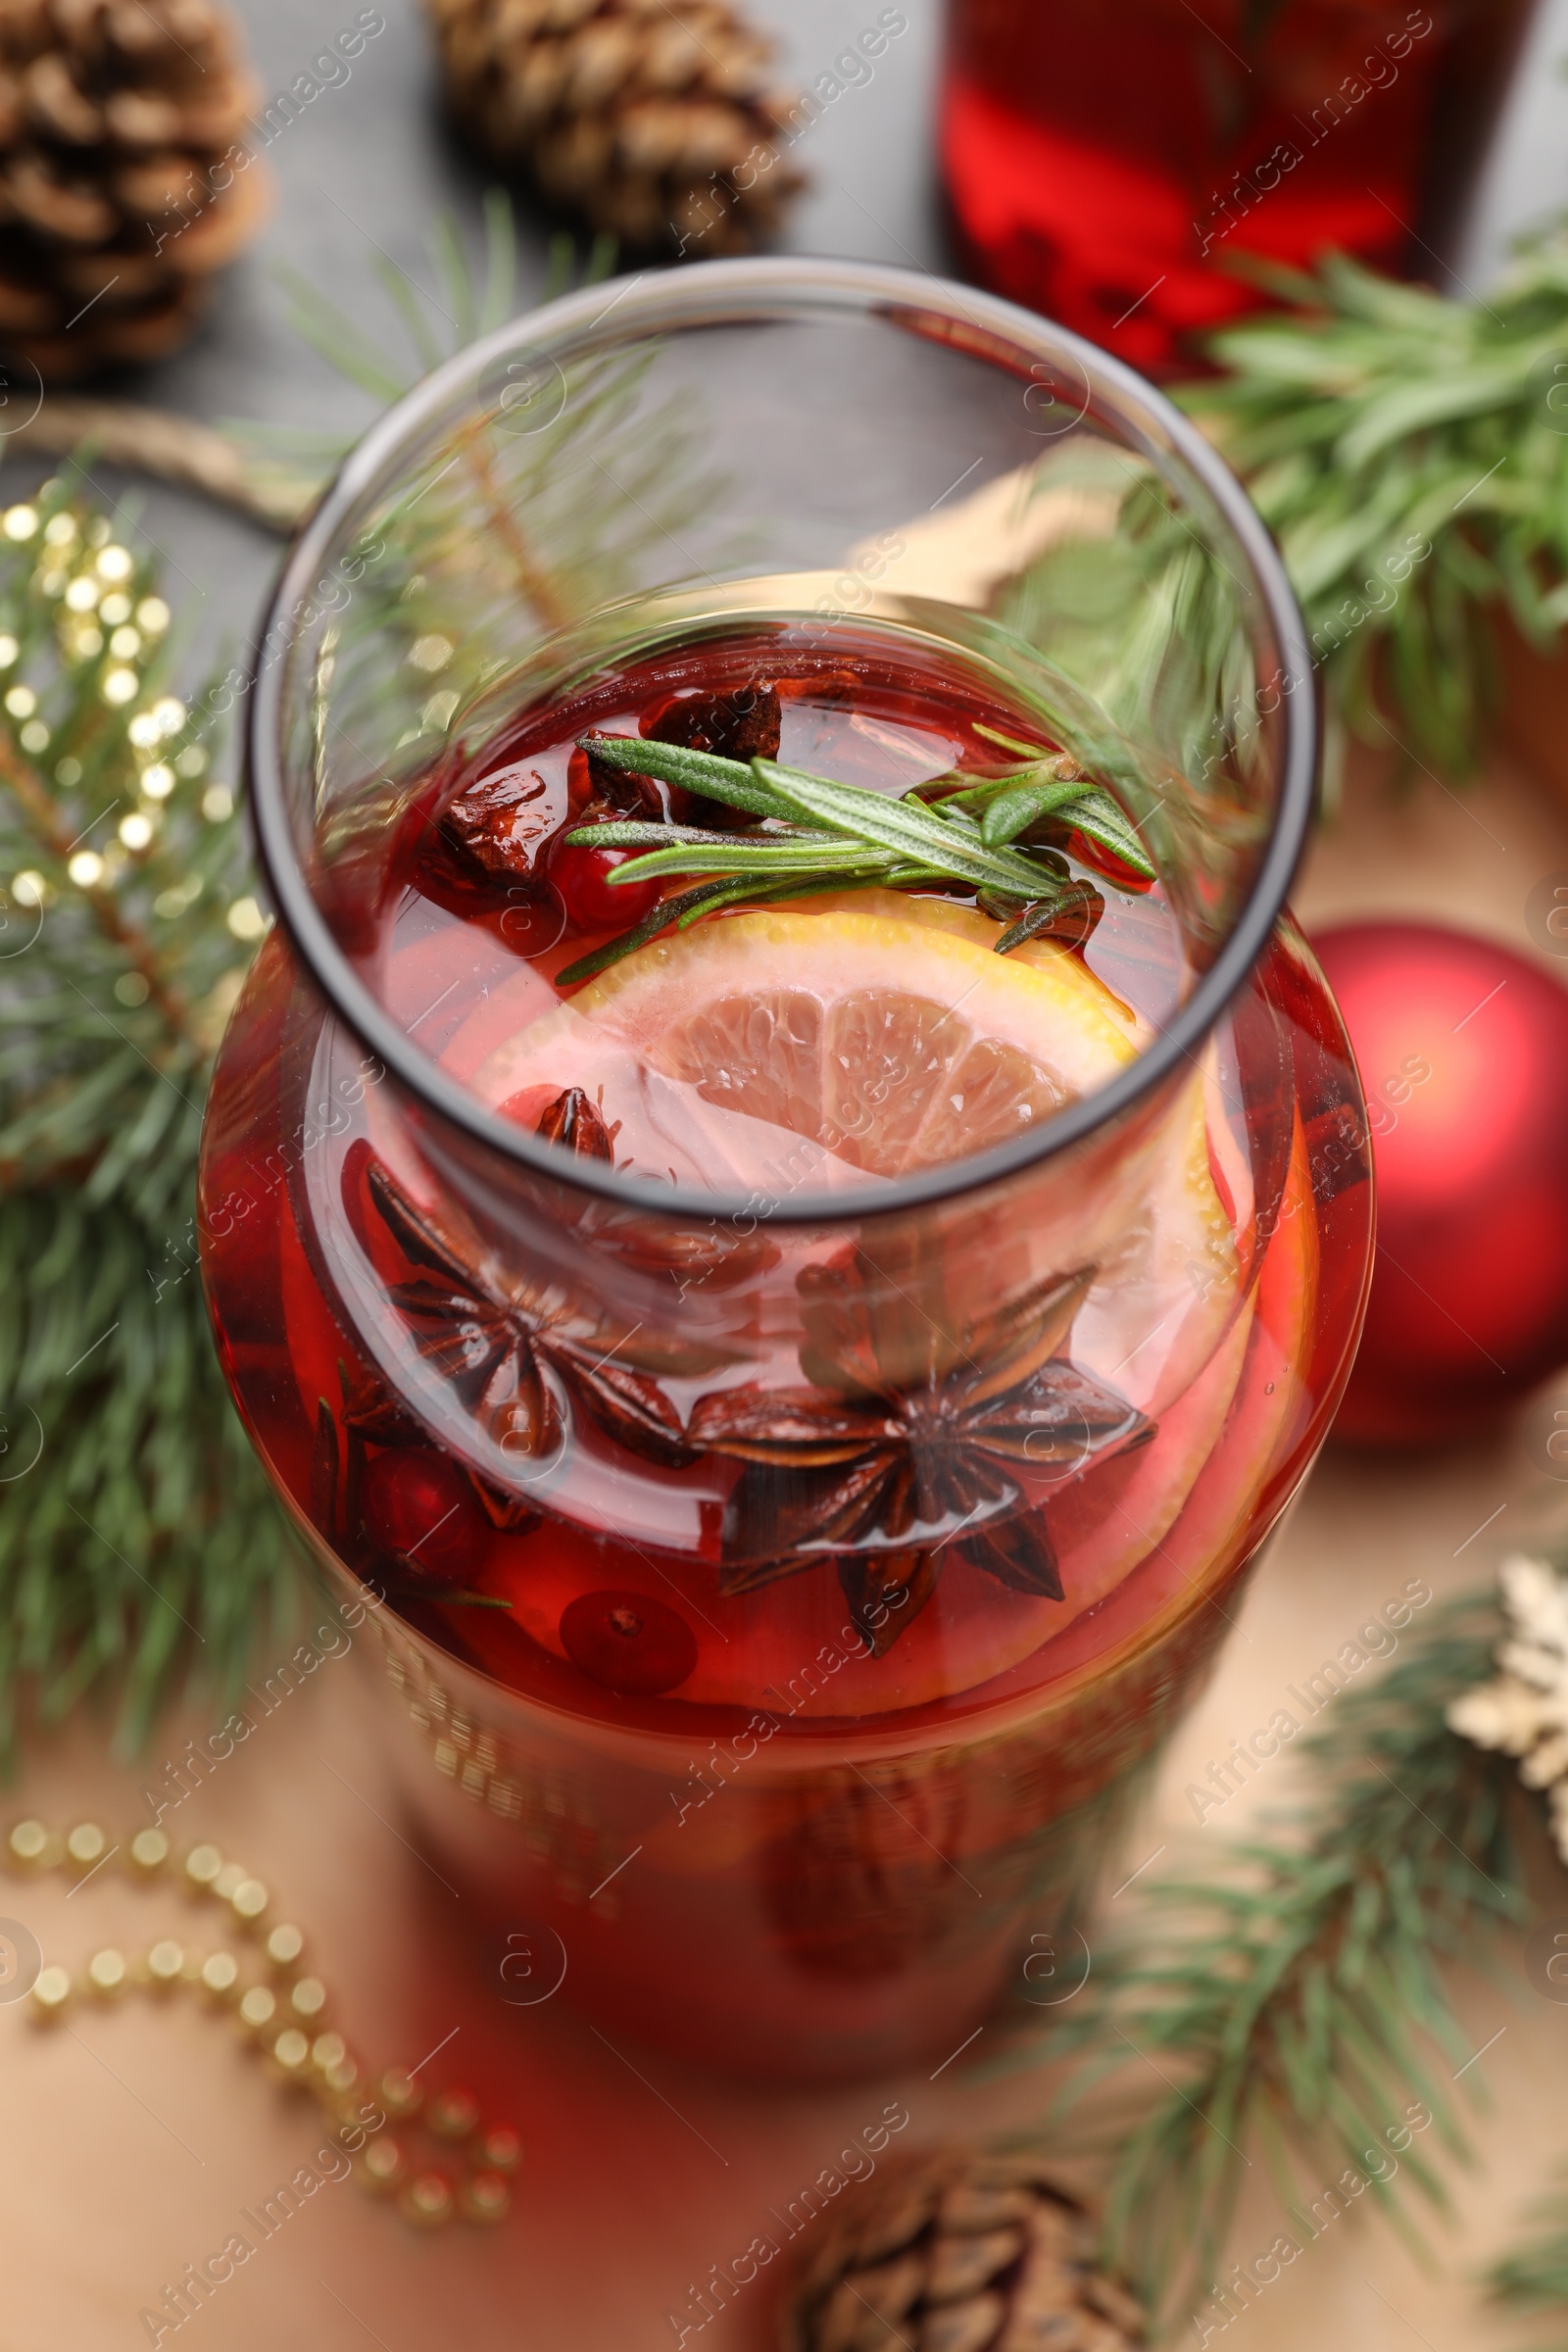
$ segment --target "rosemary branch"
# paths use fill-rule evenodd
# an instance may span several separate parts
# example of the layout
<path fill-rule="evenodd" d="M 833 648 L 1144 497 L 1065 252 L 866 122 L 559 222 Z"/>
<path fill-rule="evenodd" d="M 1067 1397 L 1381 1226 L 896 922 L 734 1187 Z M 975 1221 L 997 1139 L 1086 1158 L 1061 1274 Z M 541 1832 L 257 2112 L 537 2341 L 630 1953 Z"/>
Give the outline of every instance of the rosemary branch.
<path fill-rule="evenodd" d="M 604 765 L 682 788 L 763 820 L 760 827 L 733 832 L 643 819 L 616 820 L 574 828 L 569 844 L 641 851 L 606 877 L 612 887 L 679 873 L 724 878 L 656 906 L 640 924 L 559 975 L 568 985 L 597 972 L 674 923 L 682 927 L 721 906 L 815 889 L 965 882 L 1004 927 L 995 946 L 1000 954 L 1065 921 L 1088 927 L 1099 910 L 1099 894 L 1075 879 L 1054 848 L 1022 839 L 1038 823 L 1075 829 L 1145 880 L 1155 872 L 1132 825 L 1110 794 L 1066 758 L 982 730 L 1000 744 L 1027 755 L 1029 764 L 995 778 L 939 777 L 937 784 L 956 786 L 933 804 L 914 792 L 900 799 L 759 758 L 749 763 L 648 739 L 589 734 L 578 745 Z"/>
<path fill-rule="evenodd" d="M 1457 300 L 1388 279 L 1341 255 L 1328 255 L 1311 275 L 1260 266 L 1254 273 L 1294 308 L 1258 314 L 1210 339 L 1207 352 L 1225 370 L 1177 391 L 1238 470 L 1277 541 L 1300 603 L 1333 704 L 1352 731 L 1377 744 L 1393 740 L 1445 773 L 1464 775 L 1478 763 L 1498 694 L 1494 623 L 1504 614 L 1541 653 L 1552 651 L 1568 618 L 1568 418 L 1561 413 L 1561 355 L 1568 346 L 1568 229 L 1556 222 L 1521 241 L 1510 269 L 1484 299 Z"/>
<path fill-rule="evenodd" d="M 989 846 L 1001 846 L 1014 840 L 1036 822 L 1069 809 L 1071 827 L 1148 881 L 1155 872 L 1134 828 L 1110 793 L 1088 777 L 1068 753 L 1052 754 L 979 724 L 975 731 L 1003 748 L 1023 755 L 1028 764 L 980 781 L 962 779 L 962 789 L 944 795 L 938 806 L 947 810 L 960 810 L 980 816 L 981 839 Z"/>

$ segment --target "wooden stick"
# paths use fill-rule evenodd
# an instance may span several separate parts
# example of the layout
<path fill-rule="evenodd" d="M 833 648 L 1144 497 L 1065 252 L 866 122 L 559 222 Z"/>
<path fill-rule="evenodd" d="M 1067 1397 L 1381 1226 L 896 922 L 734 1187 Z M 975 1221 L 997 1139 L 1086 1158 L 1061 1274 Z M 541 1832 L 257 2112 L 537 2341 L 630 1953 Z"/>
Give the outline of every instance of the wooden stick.
<path fill-rule="evenodd" d="M 312 504 L 315 493 L 294 483 L 262 479 L 226 436 L 184 416 L 123 402 L 82 396 L 47 395 L 33 417 L 5 435 L 6 447 L 27 447 L 66 457 L 87 443 L 107 463 L 196 492 L 281 535 L 290 535 Z"/>

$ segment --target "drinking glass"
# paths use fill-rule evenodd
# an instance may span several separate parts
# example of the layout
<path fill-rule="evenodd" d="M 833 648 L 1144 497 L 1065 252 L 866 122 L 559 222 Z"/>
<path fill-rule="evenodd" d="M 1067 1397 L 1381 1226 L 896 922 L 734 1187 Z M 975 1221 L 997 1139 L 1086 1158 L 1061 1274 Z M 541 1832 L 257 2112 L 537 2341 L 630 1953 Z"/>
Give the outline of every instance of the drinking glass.
<path fill-rule="evenodd" d="M 1361 1094 L 1336 1007 L 1283 903 L 1313 807 L 1315 741 L 1309 657 L 1280 561 L 1235 481 L 1188 422 L 1127 368 L 1041 318 L 934 278 L 853 263 L 750 260 L 628 279 L 568 295 L 466 350 L 384 416 L 342 468 L 284 563 L 247 700 L 249 795 L 276 918 L 232 1017 L 212 1090 L 201 1177 L 202 1256 L 225 1378 L 287 1510 L 384 1671 L 389 1764 L 412 1833 L 501 1948 L 519 2000 L 556 1989 L 612 2029 L 733 2071 L 831 2078 L 953 2050 L 1000 1994 L 1057 1999 L 1095 1879 L 1235 1614 L 1240 1584 L 1315 1455 L 1349 1366 L 1368 1279 L 1372 1194 Z M 559 927 L 551 892 L 524 888 L 476 929 L 410 894 L 404 849 L 498 743 L 545 740 L 551 712 L 611 710 L 629 676 L 724 664 L 740 642 L 842 705 L 839 745 L 916 764 L 932 710 L 1000 708 L 1110 785 L 1159 868 L 1152 892 L 1104 885 L 1104 919 L 1051 967 L 1121 1028 L 1111 1074 L 1000 1141 L 953 1095 L 948 1149 L 886 1173 L 918 1069 L 867 1060 L 741 1185 L 724 1162 L 632 1173 L 502 1117 L 472 1073 Z"/>

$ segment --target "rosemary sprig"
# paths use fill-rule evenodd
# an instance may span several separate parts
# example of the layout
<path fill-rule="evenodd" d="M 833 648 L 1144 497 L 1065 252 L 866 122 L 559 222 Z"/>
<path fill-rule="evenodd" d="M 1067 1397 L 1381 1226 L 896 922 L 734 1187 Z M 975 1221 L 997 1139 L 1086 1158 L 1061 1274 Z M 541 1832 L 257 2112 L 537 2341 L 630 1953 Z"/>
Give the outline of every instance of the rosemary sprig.
<path fill-rule="evenodd" d="M 980 817 L 981 839 L 989 846 L 1005 845 L 1040 820 L 1069 810 L 1071 827 L 1147 880 L 1154 879 L 1154 869 L 1138 835 L 1112 796 L 1086 775 L 1069 754 L 1046 752 L 979 723 L 974 730 L 1004 749 L 1023 755 L 1029 764 L 977 782 L 965 779 L 961 789 L 944 796 L 937 805 L 946 810 L 962 810 Z"/>
<path fill-rule="evenodd" d="M 1029 752 L 1030 765 L 1002 778 L 965 781 L 934 806 L 915 793 L 900 799 L 760 759 L 748 763 L 657 741 L 590 734 L 579 741 L 602 763 L 686 789 L 762 819 L 768 828 L 737 832 L 634 819 L 575 828 L 568 843 L 642 850 L 608 877 L 612 886 L 687 872 L 716 879 L 655 907 L 638 925 L 558 975 L 567 985 L 592 975 L 675 923 L 682 928 L 717 906 L 818 889 L 957 882 L 969 884 L 1004 926 L 998 953 L 1064 924 L 1084 928 L 1098 909 L 1098 894 L 1076 881 L 1053 849 L 1012 846 L 1036 822 L 1054 819 L 1078 829 L 1145 878 L 1154 871 L 1134 830 L 1110 795 L 1067 759 L 996 737 L 1008 748 Z"/>
<path fill-rule="evenodd" d="M 733 905 L 810 895 L 811 886 L 792 877 L 767 885 L 758 884 L 749 875 L 739 880 L 713 880 L 660 903 L 639 924 L 556 974 L 558 985 L 575 987 L 670 928 L 687 929 L 704 915 Z M 844 888 L 846 878 L 838 874 L 821 887 Z"/>
<path fill-rule="evenodd" d="M 599 763 L 666 782 L 761 817 L 788 818 L 790 812 L 779 797 L 755 775 L 749 763 L 650 739 L 611 736 L 594 733 L 580 739 L 579 748 L 588 749 Z"/>
<path fill-rule="evenodd" d="M 1092 931 L 1103 907 L 1101 894 L 1085 882 L 1072 882 L 1056 902 L 1043 901 L 1028 908 L 1004 930 L 995 949 L 1003 955 L 1034 938 L 1054 936 L 1062 945 L 1076 945 Z"/>
<path fill-rule="evenodd" d="M 1460 301 L 1392 280 L 1337 255 L 1309 275 L 1258 266 L 1250 270 L 1294 308 L 1261 314 L 1210 339 L 1208 350 L 1228 373 L 1180 388 L 1178 396 L 1219 443 L 1280 543 L 1334 704 L 1351 730 L 1459 775 L 1476 766 L 1497 695 L 1494 619 L 1506 615 L 1538 650 L 1550 653 L 1568 616 L 1568 432 L 1563 353 L 1568 350 L 1568 230 L 1559 225 L 1522 241 L 1514 264 L 1485 298 Z"/>
<path fill-rule="evenodd" d="M 1060 875 L 1037 864 L 1024 853 L 1007 848 L 988 848 L 967 811 L 945 815 L 916 799 L 892 800 L 866 788 L 844 784 L 760 760 L 756 770 L 785 798 L 796 817 L 814 818 L 829 831 L 873 848 L 882 848 L 936 876 L 969 882 L 979 889 L 1012 895 L 1025 902 L 1059 894 Z"/>
<path fill-rule="evenodd" d="M 795 831 L 752 838 L 681 826 L 636 821 L 615 821 L 578 829 L 566 837 L 570 842 L 591 841 L 595 847 L 642 847 L 649 852 L 608 876 L 609 882 L 694 871 L 716 874 L 764 870 L 769 874 L 853 873 L 871 862 L 881 875 L 900 861 L 892 851 L 869 853 L 858 843 L 824 834 Z"/>

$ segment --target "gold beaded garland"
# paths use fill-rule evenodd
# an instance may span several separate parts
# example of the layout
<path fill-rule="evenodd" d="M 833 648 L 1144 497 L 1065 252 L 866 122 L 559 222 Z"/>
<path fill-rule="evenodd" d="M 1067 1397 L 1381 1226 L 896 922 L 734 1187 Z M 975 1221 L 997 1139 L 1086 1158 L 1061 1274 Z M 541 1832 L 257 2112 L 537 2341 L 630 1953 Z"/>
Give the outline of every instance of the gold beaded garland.
<path fill-rule="evenodd" d="M 321 2027 L 330 1999 L 319 1977 L 297 1973 L 306 1937 L 291 1922 L 264 1926 L 271 1895 L 265 1883 L 204 1841 L 187 1850 L 172 1875 L 191 1898 L 219 1901 L 235 1927 L 257 1933 L 273 1984 L 244 1983 L 240 1957 L 225 1946 L 202 1953 L 175 1937 L 162 1937 L 141 1954 L 107 1945 L 92 1954 L 77 1980 L 58 1962 L 42 1966 L 28 1992 L 31 2015 L 41 2025 L 60 2018 L 77 1993 L 108 2003 L 134 1986 L 165 1996 L 182 1984 L 232 2015 L 276 2080 L 305 2087 L 323 2109 L 364 2188 L 394 2199 L 403 2218 L 424 2230 L 439 2228 L 458 2214 L 483 2227 L 503 2219 L 512 2202 L 508 2176 L 521 2162 L 521 2140 L 510 2124 L 482 2124 L 477 2100 L 466 2087 L 450 2086 L 426 2100 L 422 2085 L 403 2069 L 382 2072 L 373 2094 L 389 2122 L 369 2137 L 346 2101 L 364 2078 L 341 2034 Z M 128 1875 L 146 1885 L 160 1879 L 174 1860 L 170 1838 L 159 1829 L 145 1829 L 117 1843 L 97 1822 L 77 1822 L 63 1838 L 31 1817 L 14 1824 L 5 1840 L 4 1860 L 18 1876 L 64 1869 L 79 1884 L 120 1856 Z M 421 2114 L 429 2134 L 466 2157 L 467 2171 L 457 2182 L 444 2170 L 416 2169 L 388 2125 L 411 2126 Z"/>
<path fill-rule="evenodd" d="M 242 1994 L 238 2004 L 238 2013 L 242 2024 L 257 2032 L 270 2024 L 276 2009 L 276 1996 L 266 1986 L 252 1986 Z"/>
<path fill-rule="evenodd" d="M 522 2147 L 519 2136 L 510 2125 L 500 2125 L 489 2128 L 479 2144 L 478 2159 L 482 2167 L 493 2173 L 510 2173 L 516 2170 L 521 2161 Z"/>
<path fill-rule="evenodd" d="M 387 2190 L 395 2186 L 406 2168 L 406 2158 L 400 2143 L 390 2136 L 379 2136 L 368 2145 L 362 2161 L 361 2171 L 367 2184 L 377 2190 Z"/>
<path fill-rule="evenodd" d="M 442 2173 L 428 2172 L 416 2177 L 400 2201 L 401 2209 L 410 2220 L 422 2227 L 437 2226 L 451 2218 L 453 2207 L 453 2193 L 450 2183 Z"/>
<path fill-rule="evenodd" d="M 307 2066 L 310 2056 L 310 2044 L 307 2036 L 297 2028 L 287 2028 L 276 2036 L 272 2053 L 277 2065 L 292 2077 L 299 2077 Z"/>
<path fill-rule="evenodd" d="M 391 2069 L 383 2073 L 377 2085 L 378 2095 L 388 2114 L 400 2119 L 414 2117 L 417 2112 L 422 2100 L 422 2092 L 414 2078 L 401 2070 Z"/>
<path fill-rule="evenodd" d="M 50 1965 L 41 1970 L 33 1984 L 30 1997 L 38 2013 L 48 2017 L 61 2013 L 70 1997 L 72 1986 L 69 1972 L 57 1965 Z"/>
<path fill-rule="evenodd" d="M 111 1946 L 95 1954 L 88 1964 L 87 1977 L 91 1989 L 101 1995 L 118 1993 L 124 1985 L 127 1974 L 127 1965 L 123 1954 Z"/>
<path fill-rule="evenodd" d="M 463 2089 L 449 2089 L 436 2097 L 426 2110 L 425 2119 L 428 2130 L 436 2136 L 445 2140 L 463 2140 L 471 2136 L 479 2123 L 478 2104 L 471 2093 Z"/>
<path fill-rule="evenodd" d="M 193 1891 L 205 1891 L 215 1886 L 222 1869 L 221 1857 L 217 1847 L 203 1842 L 191 1848 L 185 1858 L 183 1869 L 189 1888 Z"/>
<path fill-rule="evenodd" d="M 511 2191 L 508 2183 L 498 2173 L 481 2171 L 472 2175 L 465 2185 L 461 2199 L 462 2209 L 468 2219 L 484 2224 L 495 2223 L 504 2218 L 511 2205 Z"/>
<path fill-rule="evenodd" d="M 233 1954 L 220 1950 L 207 1957 L 200 1966 L 200 1982 L 204 1989 L 220 1997 L 226 1997 L 233 1989 L 238 1978 L 238 1963 Z"/>
<path fill-rule="evenodd" d="M 16 1825 L 10 1835 L 9 1849 L 14 1861 L 24 1866 L 34 1866 L 40 1864 L 48 1845 L 48 1835 L 43 1825 L 37 1821 L 28 1819 Z"/>

